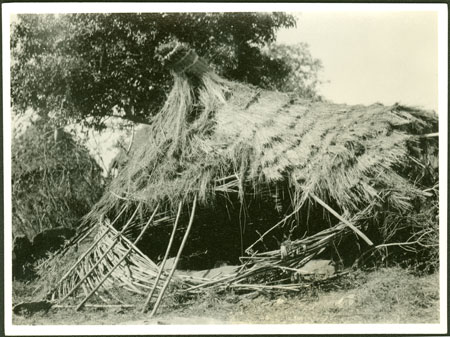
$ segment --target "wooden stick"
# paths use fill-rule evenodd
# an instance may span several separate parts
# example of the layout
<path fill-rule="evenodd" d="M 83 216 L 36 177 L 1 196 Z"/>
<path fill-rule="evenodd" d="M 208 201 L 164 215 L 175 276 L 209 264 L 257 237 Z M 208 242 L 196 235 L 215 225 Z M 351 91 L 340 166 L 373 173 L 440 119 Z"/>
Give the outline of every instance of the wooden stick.
<path fill-rule="evenodd" d="M 368 245 L 372 246 L 374 245 L 372 241 L 363 233 L 356 227 L 347 220 L 340 215 L 323 201 L 318 197 L 312 193 L 310 193 L 310 196 L 322 206 L 325 208 L 338 219 L 349 227 L 365 241 Z"/>
<path fill-rule="evenodd" d="M 55 257 L 64 255 L 71 247 L 76 244 L 78 245 L 88 236 L 92 233 L 97 226 L 92 226 L 91 228 L 83 230 L 79 233 L 78 233 L 73 237 L 70 240 L 61 250 L 56 252 L 56 254 L 51 257 L 51 260 L 55 260 Z M 45 263 L 48 263 L 50 260 L 44 260 L 42 264 L 41 265 Z"/>
<path fill-rule="evenodd" d="M 426 138 L 439 137 L 439 133 L 437 131 L 436 133 L 432 133 L 420 135 L 417 135 L 417 137 Z"/>
<path fill-rule="evenodd" d="M 298 292 L 300 291 L 300 287 L 304 288 L 305 286 L 298 285 L 284 286 L 272 286 L 253 284 L 234 284 L 230 285 L 230 288 L 234 288 L 259 289 L 277 290 L 290 291 Z"/>
<path fill-rule="evenodd" d="M 197 199 L 197 195 L 195 195 L 193 203 L 193 207 L 190 218 L 189 223 L 184 236 L 176 257 L 171 271 L 167 278 L 165 283 L 160 293 L 153 309 L 150 315 L 151 318 L 156 313 L 158 309 L 165 292 L 176 269 L 179 260 L 185 244 L 187 240 L 190 230 L 192 226 L 196 208 Z"/>
<path fill-rule="evenodd" d="M 147 312 L 148 306 L 150 302 L 154 292 L 155 291 L 160 278 L 164 269 L 165 264 L 169 254 L 175 235 L 178 223 L 182 208 L 182 202 L 180 201 L 176 218 L 172 232 L 166 251 L 165 255 L 162 262 L 153 286 L 150 292 L 149 293 L 141 311 L 143 313 Z"/>
<path fill-rule="evenodd" d="M 108 227 L 103 234 L 98 237 L 95 241 L 80 257 L 76 262 L 62 277 L 58 282 L 56 286 L 53 289 L 48 295 L 49 297 L 61 284 L 70 274 L 84 259 L 97 245 L 109 232 L 109 231 Z M 126 208 L 124 207 L 123 209 L 116 218 L 113 223 L 122 215 Z"/>
<path fill-rule="evenodd" d="M 132 134 L 130 142 L 126 151 L 127 156 L 128 155 L 131 149 L 133 142 L 135 134 L 135 129 L 133 124 L 132 127 Z M 134 108 L 132 108 L 133 110 L 133 115 L 134 113 Z"/>
<path fill-rule="evenodd" d="M 76 268 L 84 259 L 96 246 L 109 232 L 109 229 L 106 229 L 103 234 L 99 236 L 97 240 L 85 251 L 71 268 L 64 274 L 55 287 L 55 289 L 60 286 L 60 285 Z M 50 294 L 54 292 L 54 290 L 53 290 Z"/>
<path fill-rule="evenodd" d="M 86 296 L 89 292 L 85 284 L 83 284 L 82 287 L 83 290 L 85 294 Z M 82 274 L 78 271 L 77 270 L 77 275 L 81 278 L 82 278 Z"/>
<path fill-rule="evenodd" d="M 121 237 L 123 240 L 123 241 L 127 243 L 129 246 L 133 247 L 134 251 L 141 257 L 148 261 L 152 262 L 153 263 L 150 259 L 135 246 L 133 244 L 127 237 L 123 236 Z M 112 226 L 108 224 L 104 224 L 109 227 L 113 233 L 118 231 L 113 227 L 110 227 Z"/>
<path fill-rule="evenodd" d="M 244 278 L 252 274 L 256 271 L 259 271 L 267 267 L 265 266 L 261 267 L 257 267 L 256 269 L 250 269 L 239 275 L 237 274 L 232 275 L 224 277 L 220 279 L 209 281 L 186 289 L 186 291 L 190 291 L 209 286 L 224 282 L 224 281 L 228 281 L 232 282 L 236 280 Z"/>
<path fill-rule="evenodd" d="M 133 308 L 136 306 L 134 305 L 125 304 L 109 305 L 100 305 L 90 304 L 86 304 L 85 307 L 94 308 Z M 53 308 L 74 308 L 77 306 L 73 305 L 54 305 Z"/>
<path fill-rule="evenodd" d="M 54 260 L 57 256 L 59 257 L 65 254 L 73 245 L 82 243 L 81 242 L 96 228 L 96 226 L 92 226 L 92 227 L 86 229 L 82 229 L 81 232 L 77 233 L 71 238 L 67 244 L 58 251 L 48 260 L 44 260 L 38 267 L 38 269 L 44 264 Z M 48 297 L 50 294 L 52 293 L 48 293 Z"/>
<path fill-rule="evenodd" d="M 77 307 L 76 309 L 77 311 L 81 309 L 86 301 L 95 293 L 106 280 L 116 269 L 125 259 L 128 255 L 128 254 L 132 252 L 133 248 L 134 247 L 130 247 L 124 255 L 119 260 L 108 272 L 100 281 L 95 287 L 89 294 L 89 295 L 85 297 Z M 156 214 L 159 207 L 159 204 L 158 204 L 149 220 L 139 235 L 134 242 L 135 246 L 140 240 L 149 226 L 153 220 L 153 219 Z"/>
<path fill-rule="evenodd" d="M 118 231 L 118 233 L 112 238 L 113 242 L 100 257 L 96 262 L 85 275 L 69 292 L 62 300 L 61 298 L 61 302 L 68 298 L 90 275 L 96 268 L 119 241 L 120 240 L 118 240 L 121 235 L 131 223 L 133 219 L 137 213 L 138 210 L 140 205 L 139 205 L 134 212 L 129 220 L 119 233 Z"/>
<path fill-rule="evenodd" d="M 288 215 L 283 219 L 277 223 L 272 227 L 264 233 L 251 245 L 245 250 L 247 254 L 250 252 L 251 248 L 257 244 L 258 242 L 262 241 L 263 237 L 264 237 L 273 230 L 279 226 L 286 221 L 296 213 L 299 211 L 299 208 L 298 208 Z"/>

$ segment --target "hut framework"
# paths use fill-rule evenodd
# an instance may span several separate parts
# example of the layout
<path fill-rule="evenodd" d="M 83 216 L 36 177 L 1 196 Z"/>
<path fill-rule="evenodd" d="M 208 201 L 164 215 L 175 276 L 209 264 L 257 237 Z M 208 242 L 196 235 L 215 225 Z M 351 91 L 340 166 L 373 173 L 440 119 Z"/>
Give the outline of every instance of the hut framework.
<path fill-rule="evenodd" d="M 376 225 L 385 229 L 392 225 L 387 215 L 394 214 L 397 222 L 411 212 L 420 212 L 421 207 L 438 195 L 433 193 L 437 188 L 437 115 L 433 112 L 397 105 L 387 107 L 380 104 L 351 106 L 321 101 L 304 100 L 290 94 L 264 90 L 248 85 L 228 81 L 215 74 L 203 60 L 181 43 L 162 47 L 161 59 L 171 67 L 174 78 L 174 85 L 165 105 L 149 126 L 139 132 L 126 163 L 111 184 L 108 192 L 87 216 L 78 234 L 58 256 L 62 256 L 74 247 L 90 240 L 88 247 L 74 265 L 67 267 L 63 276 L 48 295 L 49 300 L 59 302 L 84 290 L 85 298 L 78 304 L 78 309 L 102 287 L 122 286 L 133 292 L 145 295 L 145 311 L 154 290 L 162 296 L 169 281 L 175 281 L 181 291 L 194 294 L 213 287 L 219 289 L 288 291 L 297 292 L 310 284 L 300 268 L 339 240 L 350 237 L 364 245 L 366 250 L 385 242 L 371 236 Z M 169 273 L 155 263 L 137 247 L 138 242 L 145 239 L 146 231 L 157 231 L 166 228 L 188 233 L 201 215 L 211 216 L 215 207 L 233 205 L 248 219 L 253 207 L 257 212 L 266 206 L 255 206 L 255 199 L 273 206 L 277 219 L 252 233 L 257 237 L 249 244 L 241 240 L 241 265 L 225 275 L 217 275 L 213 278 L 174 273 L 177 263 Z M 310 207 L 320 209 L 331 220 L 314 229 L 306 224 Z M 279 238 L 278 247 L 267 248 L 266 243 L 280 228 L 288 237 Z M 418 242 L 426 235 L 422 228 L 410 237 Z M 46 271 L 55 263 L 50 260 L 41 267 Z M 245 224 L 240 223 L 241 237 Z M 163 261 L 169 256 L 168 248 Z M 182 243 L 177 255 L 181 255 Z M 339 273 L 326 278 L 338 277 Z"/>

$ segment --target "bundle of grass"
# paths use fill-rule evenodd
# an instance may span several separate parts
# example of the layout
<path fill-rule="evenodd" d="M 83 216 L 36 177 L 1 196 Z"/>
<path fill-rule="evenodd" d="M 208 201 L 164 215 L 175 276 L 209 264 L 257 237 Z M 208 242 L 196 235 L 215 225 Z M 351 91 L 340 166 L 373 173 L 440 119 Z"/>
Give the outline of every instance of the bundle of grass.
<path fill-rule="evenodd" d="M 53 124 L 45 116 L 32 121 L 25 131 L 15 137 L 11 150 L 12 154 L 12 234 L 14 238 L 12 254 L 13 254 L 13 279 L 34 279 L 34 264 L 52 252 L 56 251 L 64 244 L 65 240 L 71 237 L 84 216 L 98 200 L 103 192 L 104 183 L 101 173 L 101 169 L 95 161 L 89 154 L 87 148 L 62 129 L 55 129 Z"/>
<path fill-rule="evenodd" d="M 179 223 L 186 224 L 193 199 L 198 198 L 199 206 L 194 218 L 194 229 L 214 226 L 238 226 L 240 248 L 227 254 L 240 257 L 245 251 L 254 258 L 245 263 L 247 281 L 260 282 L 250 270 L 271 269 L 287 271 L 299 268 L 311 258 L 327 253 L 341 255 L 343 245 L 348 250 L 356 250 L 356 257 L 366 248 L 400 239 L 407 241 L 415 233 L 409 228 L 400 230 L 402 219 L 423 211 L 422 205 L 429 199 L 434 200 L 436 195 L 427 191 L 437 183 L 437 140 L 433 133 L 437 131 L 438 120 L 436 113 L 398 105 L 388 107 L 378 104 L 367 106 L 352 106 L 300 99 L 294 95 L 262 90 L 252 86 L 228 81 L 215 74 L 192 50 L 178 42 L 161 47 L 161 60 L 170 66 L 174 79 L 174 85 L 164 106 L 149 126 L 143 128 L 130 152 L 128 161 L 111 184 L 108 191 L 87 216 L 84 228 L 74 242 L 78 242 L 94 227 L 101 228 L 98 218 L 114 217 L 125 204 L 131 211 L 139 204 L 144 205 L 135 218 L 130 218 L 130 213 L 123 213 L 115 226 L 120 230 L 127 226 L 124 236 L 135 238 L 149 214 L 159 207 L 150 231 L 154 233 L 170 230 L 179 204 L 183 205 Z M 286 242 L 294 242 L 296 248 L 287 253 L 293 258 L 283 258 L 280 247 Z M 143 245 L 150 246 L 169 240 L 151 240 L 151 233 Z M 285 279 L 286 275 L 274 274 L 276 278 Z"/>
<path fill-rule="evenodd" d="M 103 192 L 103 180 L 101 174 L 101 169 L 95 161 L 89 154 L 86 147 L 73 139 L 70 134 L 61 129 L 57 129 L 57 133 L 47 118 L 40 118 L 32 123 L 25 132 L 14 140 L 12 147 L 12 224 L 13 235 L 25 235 L 31 240 L 39 233 L 45 230 L 61 226 L 71 228 L 77 227 L 81 219 L 99 199 Z"/>

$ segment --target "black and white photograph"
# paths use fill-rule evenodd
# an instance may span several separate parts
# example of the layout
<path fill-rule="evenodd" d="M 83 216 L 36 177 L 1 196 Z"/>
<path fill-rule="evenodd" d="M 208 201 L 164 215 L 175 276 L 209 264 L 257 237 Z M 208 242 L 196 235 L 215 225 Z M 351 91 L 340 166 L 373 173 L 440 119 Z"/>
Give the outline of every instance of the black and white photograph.
<path fill-rule="evenodd" d="M 447 220 L 448 16 L 446 4 L 155 3 L 32 3 L 2 4 L 3 70 L 4 277 L 6 335 L 149 334 L 226 334 L 447 333 Z"/>

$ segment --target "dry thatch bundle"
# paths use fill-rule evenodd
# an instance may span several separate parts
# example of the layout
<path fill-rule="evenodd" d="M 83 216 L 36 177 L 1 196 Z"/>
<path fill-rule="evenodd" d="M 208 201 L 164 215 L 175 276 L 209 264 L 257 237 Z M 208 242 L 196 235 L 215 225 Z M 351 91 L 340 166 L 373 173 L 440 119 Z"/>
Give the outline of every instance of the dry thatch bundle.
<path fill-rule="evenodd" d="M 69 228 L 74 228 L 78 226 L 80 218 L 89 211 L 103 193 L 103 180 L 101 176 L 101 169 L 82 144 L 78 142 L 68 133 L 60 129 L 54 129 L 47 119 L 42 118 L 33 122 L 26 131 L 14 140 L 12 148 L 12 226 L 13 236 L 24 235 L 31 240 L 39 233 L 47 229 L 63 226 Z M 54 133 L 58 134 L 58 139 L 54 138 Z"/>
<path fill-rule="evenodd" d="M 184 107 L 178 111 L 167 109 L 153 125 L 140 131 L 146 142 L 132 152 L 128 163 L 111 185 L 111 193 L 106 195 L 98 206 L 110 207 L 122 198 L 135 201 L 144 201 L 151 204 L 163 201 L 176 205 L 179 201 L 197 193 L 205 204 L 218 192 L 238 192 L 242 199 L 249 190 L 256 194 L 265 191 L 267 186 L 287 182 L 293 191 L 292 200 L 293 208 L 299 208 L 313 193 L 327 200 L 332 199 L 342 208 L 352 213 L 376 199 L 386 197 L 386 201 L 400 211 L 409 208 L 407 201 L 424 194 L 402 175 L 400 167 L 410 166 L 413 159 L 410 149 L 420 142 L 419 133 L 433 131 L 437 124 L 437 118 L 430 113 L 400 106 L 386 107 L 377 104 L 370 107 L 338 105 L 322 102 L 313 102 L 293 99 L 282 93 L 263 91 L 237 84 L 229 89 L 227 103 L 217 109 L 206 107 L 192 123 L 186 122 L 189 115 Z"/>
<path fill-rule="evenodd" d="M 304 100 L 289 94 L 264 90 L 248 85 L 228 81 L 213 73 L 202 59 L 181 44 L 162 48 L 162 59 L 173 68 L 174 85 L 160 114 L 137 134 L 127 162 L 110 185 L 109 190 L 86 218 L 84 229 L 73 242 L 79 242 L 93 226 L 102 227 L 99 219 L 127 206 L 130 210 L 121 216 L 126 220 L 117 222 L 116 229 L 121 230 L 126 222 L 130 224 L 123 234 L 131 238 L 143 227 L 147 213 L 159 208 L 152 226 L 159 228 L 171 226 L 175 217 L 177 205 L 181 202 L 185 221 L 191 201 L 198 197 L 200 208 L 196 215 L 198 222 L 214 222 L 214 212 L 221 207 L 235 206 L 240 211 L 228 213 L 230 222 L 257 220 L 255 214 L 266 211 L 268 205 L 275 209 L 273 222 L 253 231 L 260 236 L 252 245 L 241 240 L 241 245 L 251 256 L 237 274 L 213 281 L 179 279 L 191 291 L 217 284 L 247 289 L 262 279 L 272 287 L 286 278 L 286 272 L 296 270 L 337 240 L 355 232 L 367 242 L 384 242 L 383 231 L 391 238 L 402 218 L 414 212 L 420 212 L 427 199 L 435 197 L 429 190 L 437 183 L 437 140 L 429 134 L 437 132 L 438 119 L 436 113 L 398 105 L 388 107 L 378 104 L 367 106 L 338 105 L 329 102 Z M 283 241 L 282 237 L 269 238 L 269 232 L 282 227 L 293 248 L 287 252 L 288 258 L 282 258 L 280 245 L 264 250 L 266 239 Z M 307 221 L 313 208 L 335 216 L 339 221 L 318 220 L 311 229 Z M 138 203 L 144 205 L 140 217 L 129 214 Z M 379 236 L 368 239 L 359 228 L 370 234 Z M 153 264 L 145 273 L 155 274 Z M 241 223 L 241 237 L 245 230 Z M 395 221 L 388 220 L 394 214 Z"/>

